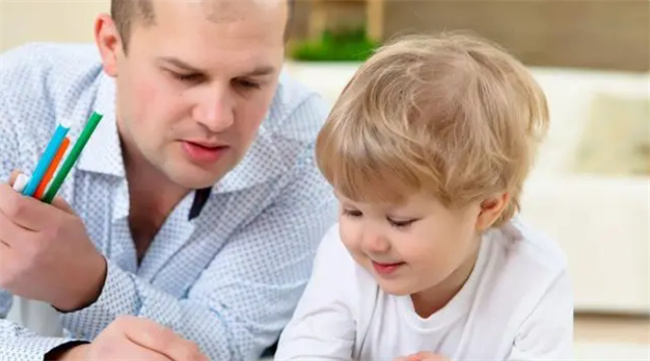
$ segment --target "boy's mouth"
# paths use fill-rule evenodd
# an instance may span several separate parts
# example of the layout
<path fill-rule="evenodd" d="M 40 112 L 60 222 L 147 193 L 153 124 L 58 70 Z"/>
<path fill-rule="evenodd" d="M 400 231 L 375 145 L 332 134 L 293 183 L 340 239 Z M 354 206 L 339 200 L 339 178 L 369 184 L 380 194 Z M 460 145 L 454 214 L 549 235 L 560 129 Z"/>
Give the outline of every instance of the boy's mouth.
<path fill-rule="evenodd" d="M 402 266 L 406 263 L 405 262 L 389 263 L 381 263 L 373 261 L 372 262 L 373 268 L 374 268 L 376 272 L 380 275 L 389 275 L 395 272 Z"/>

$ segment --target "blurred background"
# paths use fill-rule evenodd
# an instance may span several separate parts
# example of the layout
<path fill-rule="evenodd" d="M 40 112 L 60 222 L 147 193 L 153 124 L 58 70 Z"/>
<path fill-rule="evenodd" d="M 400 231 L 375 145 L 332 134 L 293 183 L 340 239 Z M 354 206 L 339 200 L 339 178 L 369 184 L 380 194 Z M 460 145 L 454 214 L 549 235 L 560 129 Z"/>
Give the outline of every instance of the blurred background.
<path fill-rule="evenodd" d="M 459 30 L 470 31 L 499 43 L 528 65 L 548 97 L 552 122 L 549 135 L 541 151 L 537 165 L 525 189 L 522 217 L 558 240 L 568 256 L 576 303 L 576 358 L 583 360 L 650 360 L 650 19 L 650 2 L 618 0 L 596 1 L 508 1 L 434 0 L 420 1 L 398 0 L 297 0 L 285 70 L 333 102 L 359 65 L 377 45 L 402 34 Z M 97 13 L 109 11 L 109 0 L 87 0 L 79 1 L 45 0 L 34 1 L 0 0 L 0 51 L 34 41 L 91 42 L 93 23 Z"/>

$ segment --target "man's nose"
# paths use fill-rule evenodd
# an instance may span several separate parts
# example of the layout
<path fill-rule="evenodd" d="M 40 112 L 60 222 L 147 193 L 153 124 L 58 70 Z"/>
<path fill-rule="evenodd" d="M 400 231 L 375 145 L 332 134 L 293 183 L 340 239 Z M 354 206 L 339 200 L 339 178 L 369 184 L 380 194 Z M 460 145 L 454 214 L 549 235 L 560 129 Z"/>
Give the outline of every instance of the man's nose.
<path fill-rule="evenodd" d="M 204 126 L 210 131 L 214 133 L 221 132 L 233 125 L 235 114 L 235 109 L 233 96 L 228 88 L 224 86 L 215 86 L 204 90 L 196 107 L 193 116 L 196 121 Z"/>

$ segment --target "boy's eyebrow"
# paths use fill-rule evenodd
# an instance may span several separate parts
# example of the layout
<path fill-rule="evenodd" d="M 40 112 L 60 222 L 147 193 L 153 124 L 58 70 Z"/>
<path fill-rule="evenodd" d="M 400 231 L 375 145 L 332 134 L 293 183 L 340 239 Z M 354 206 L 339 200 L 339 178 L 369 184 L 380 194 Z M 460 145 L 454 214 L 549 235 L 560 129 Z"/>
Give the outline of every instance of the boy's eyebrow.
<path fill-rule="evenodd" d="M 160 57 L 157 59 L 161 62 L 167 63 L 181 69 L 191 73 L 204 73 L 204 71 L 200 69 L 194 67 L 186 63 L 179 59 L 172 57 Z M 252 71 L 250 71 L 242 76 L 262 76 L 271 74 L 275 73 L 276 70 L 274 66 L 266 65 L 255 67 Z"/>

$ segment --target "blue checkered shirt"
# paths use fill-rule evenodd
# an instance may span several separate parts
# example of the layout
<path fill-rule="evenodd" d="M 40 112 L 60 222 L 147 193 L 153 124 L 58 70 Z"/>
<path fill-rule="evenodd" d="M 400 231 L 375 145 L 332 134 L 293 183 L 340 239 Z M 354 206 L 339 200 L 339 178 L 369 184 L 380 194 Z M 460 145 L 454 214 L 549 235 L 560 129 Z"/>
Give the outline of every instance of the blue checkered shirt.
<path fill-rule="evenodd" d="M 317 170 L 313 156 L 313 141 L 329 109 L 319 96 L 282 74 L 272 105 L 255 141 L 241 163 L 214 186 L 198 216 L 190 217 L 196 192 L 183 199 L 167 219 L 139 265 L 128 225 L 129 197 L 114 114 L 115 88 L 113 79 L 103 74 L 99 56 L 93 45 L 30 44 L 3 54 L 0 58 L 0 176 L 4 178 L 13 168 L 32 172 L 58 121 L 65 120 L 77 122 L 69 134 L 75 139 L 93 110 L 103 113 L 104 117 L 60 193 L 83 219 L 90 238 L 108 261 L 107 279 L 99 299 L 89 307 L 75 312 L 60 314 L 66 338 L 42 337 L 4 319 L 11 305 L 12 295 L 0 289 L 0 360 L 41 360 L 46 352 L 72 340 L 92 340 L 119 315 L 136 315 L 158 321 L 198 344 L 207 355 L 213 360 L 246 360 L 258 358 L 265 348 L 273 344 L 289 319 L 309 277 L 315 250 L 323 235 L 336 219 L 336 204 L 331 190 Z"/>

